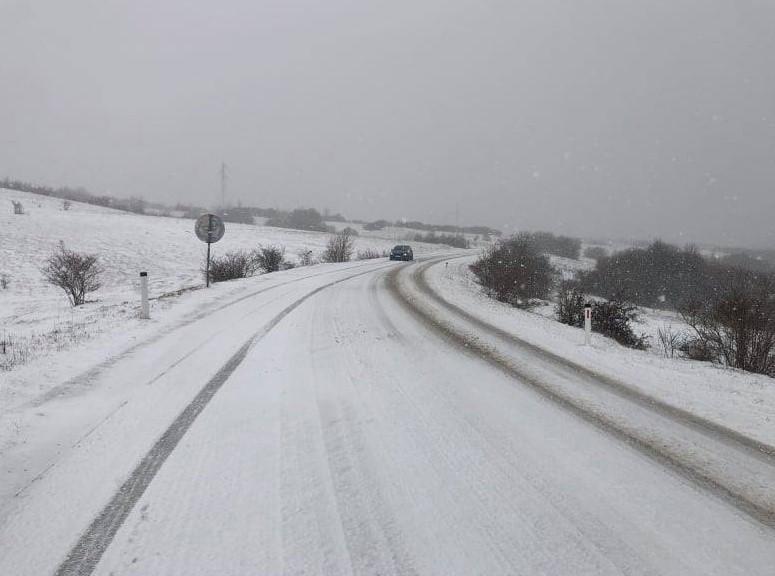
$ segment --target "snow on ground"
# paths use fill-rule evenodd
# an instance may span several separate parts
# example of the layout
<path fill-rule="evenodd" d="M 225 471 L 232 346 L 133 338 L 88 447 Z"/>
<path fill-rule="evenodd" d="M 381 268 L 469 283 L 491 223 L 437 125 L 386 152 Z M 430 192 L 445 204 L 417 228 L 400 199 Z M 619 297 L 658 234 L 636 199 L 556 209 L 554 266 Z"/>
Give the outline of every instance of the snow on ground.
<path fill-rule="evenodd" d="M 0 188 L 0 275 L 7 278 L 7 289 L 0 288 L 0 370 L 5 366 L 0 383 L 0 412 L 40 394 L 58 382 L 114 353 L 131 340 L 142 323 L 137 319 L 139 271 L 147 271 L 155 317 L 177 304 L 176 292 L 203 287 L 201 268 L 206 252 L 205 245 L 194 236 L 193 220 L 141 215 L 75 202 L 65 211 L 60 199 Z M 63 292 L 44 281 L 40 268 L 61 239 L 69 249 L 97 254 L 104 269 L 102 288 L 90 296 L 91 302 L 75 309 L 70 306 Z M 252 249 L 262 245 L 284 245 L 288 260 L 298 261 L 298 252 L 310 249 L 316 257 L 324 250 L 328 235 L 324 233 L 227 223 L 227 231 L 222 241 L 212 246 L 213 257 L 235 249 Z M 396 242 L 389 232 L 355 238 L 355 249 L 389 250 Z M 412 243 L 416 254 L 439 250 L 437 245 Z M 13 215 L 11 200 L 22 201 L 25 215 Z"/>
<path fill-rule="evenodd" d="M 594 334 L 592 347 L 583 346 L 583 330 L 561 324 L 553 319 L 553 306 L 547 304 L 534 312 L 519 310 L 485 296 L 468 267 L 472 259 L 463 259 L 447 266 L 435 265 L 427 272 L 430 285 L 447 300 L 492 324 L 522 339 L 624 382 L 642 392 L 726 426 L 767 444 L 775 445 L 775 379 L 705 363 L 661 356 L 655 346 L 650 352 L 627 349 L 612 340 Z M 672 323 L 679 329 L 680 319 L 668 312 L 648 311 L 640 331 L 653 335 L 662 324 Z"/>
<path fill-rule="evenodd" d="M 388 288 L 387 273 L 413 270 L 412 264 L 370 262 L 347 282 L 330 283 L 354 273 L 338 266 L 321 267 L 333 273 L 243 299 L 125 357 L 99 375 L 88 396 L 58 397 L 61 424 L 71 427 L 78 410 L 100 407 L 108 416 L 76 433 L 51 466 L 0 511 L 0 574 L 51 574 L 169 425 L 241 343 L 298 298 L 328 284 L 327 291 L 312 295 L 256 342 L 139 495 L 127 489 L 119 501 L 136 499 L 94 571 L 94 575 L 201 574 L 432 574 L 717 575 L 770 574 L 775 556 L 773 533 L 681 475 L 562 408 L 428 330 Z M 298 269 L 239 282 L 246 292 L 310 270 Z"/>

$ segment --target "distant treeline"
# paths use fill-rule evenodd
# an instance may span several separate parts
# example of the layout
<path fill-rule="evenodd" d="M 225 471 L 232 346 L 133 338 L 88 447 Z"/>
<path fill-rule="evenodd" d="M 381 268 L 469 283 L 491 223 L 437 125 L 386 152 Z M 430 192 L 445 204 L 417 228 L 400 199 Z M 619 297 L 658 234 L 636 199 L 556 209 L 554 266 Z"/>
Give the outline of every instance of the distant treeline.
<path fill-rule="evenodd" d="M 731 266 L 755 272 L 775 273 L 775 250 L 737 250 L 729 254 L 715 259 L 720 264 Z"/>
<path fill-rule="evenodd" d="M 15 190 L 126 211 L 134 213 L 161 216 L 175 216 L 194 219 L 209 210 L 200 206 L 179 203 L 172 207 L 159 203 L 149 202 L 138 196 L 122 199 L 106 195 L 96 195 L 81 187 L 52 187 L 6 178 L 0 181 L 0 187 Z M 299 208 L 292 210 L 285 210 L 238 205 L 215 210 L 226 222 L 253 224 L 255 216 L 267 219 L 266 225 L 293 229 L 328 232 L 334 229 L 324 222 L 341 222 L 364 223 L 359 220 L 349 220 L 340 213 L 329 214 L 327 210 L 323 214 L 312 208 Z M 464 233 L 479 235 L 486 239 L 491 236 L 501 236 L 501 231 L 485 226 L 464 226 L 426 224 L 419 221 L 403 221 L 389 222 L 384 219 L 364 224 L 365 230 L 379 230 L 388 226 L 443 234 L 439 236 L 433 236 L 431 241 L 439 241 L 439 237 L 445 239 L 443 243 L 455 246 L 462 242 L 452 239 Z"/>
<path fill-rule="evenodd" d="M 413 238 L 414 242 L 421 242 L 435 244 L 442 244 L 453 247 L 462 248 L 468 248 L 470 245 L 469 241 L 461 234 L 440 234 L 438 235 L 432 231 L 424 235 L 419 233 L 415 234 Z"/>
<path fill-rule="evenodd" d="M 574 238 L 555 234 L 548 232 L 539 231 L 526 233 L 525 238 L 529 238 L 533 245 L 541 252 L 575 260 L 579 259 L 581 251 L 581 240 Z"/>
<path fill-rule="evenodd" d="M 301 230 L 312 231 L 329 232 L 333 231 L 333 228 L 325 224 L 323 217 L 318 211 L 312 208 L 298 208 L 289 212 L 283 211 L 275 211 L 275 215 L 267 218 L 266 225 L 271 226 Z"/>
<path fill-rule="evenodd" d="M 690 302 L 698 300 L 709 300 L 726 290 L 728 286 L 745 281 L 751 283 L 757 282 L 759 278 L 773 277 L 772 262 L 754 258 L 745 254 L 737 254 L 721 258 L 703 257 L 697 249 L 691 246 L 682 248 L 659 241 L 654 241 L 645 248 L 630 248 L 598 259 L 595 269 L 579 274 L 579 284 L 584 291 L 610 299 L 623 298 L 636 304 L 649 307 L 682 309 Z"/>
<path fill-rule="evenodd" d="M 501 231 L 485 226 L 464 226 L 460 227 L 446 224 L 445 225 L 429 224 L 418 221 L 398 221 L 392 222 L 382 219 L 364 224 L 364 229 L 369 230 L 381 230 L 387 227 L 421 230 L 429 232 L 440 232 L 457 235 L 465 233 L 486 236 L 501 236 Z"/>
<path fill-rule="evenodd" d="M 160 205 L 152 205 L 139 197 L 133 197 L 126 199 L 119 199 L 105 195 L 94 195 L 82 187 L 72 188 L 67 186 L 55 188 L 6 178 L 0 181 L 0 188 L 4 188 L 73 201 L 81 202 L 140 214 L 144 214 L 148 207 L 163 207 Z"/>

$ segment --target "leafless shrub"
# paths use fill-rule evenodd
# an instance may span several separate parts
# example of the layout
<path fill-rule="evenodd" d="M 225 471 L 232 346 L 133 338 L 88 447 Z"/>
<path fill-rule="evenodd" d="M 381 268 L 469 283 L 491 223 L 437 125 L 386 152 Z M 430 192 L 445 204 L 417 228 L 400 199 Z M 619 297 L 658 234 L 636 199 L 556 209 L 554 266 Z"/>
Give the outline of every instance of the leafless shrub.
<path fill-rule="evenodd" d="M 555 306 L 555 313 L 558 321 L 564 324 L 576 327 L 582 327 L 584 323 L 584 308 L 587 300 L 582 292 L 572 283 L 566 282 L 560 288 L 558 294 L 558 299 Z"/>
<path fill-rule="evenodd" d="M 648 345 L 648 337 L 644 335 L 637 335 L 631 325 L 638 320 L 638 314 L 637 307 L 618 298 L 606 301 L 595 301 L 591 303 L 592 309 L 592 330 L 615 340 L 625 346 L 637 349 L 646 349 Z M 576 327 L 584 327 L 584 309 L 588 299 L 575 285 L 566 284 L 561 287 L 557 304 L 555 309 L 558 321 Z"/>
<path fill-rule="evenodd" d="M 242 250 L 226 252 L 223 256 L 211 258 L 209 273 L 211 282 L 220 282 L 235 279 L 251 277 L 257 271 L 257 263 L 253 254 Z"/>
<path fill-rule="evenodd" d="M 358 250 L 356 257 L 357 260 L 362 260 L 375 259 L 389 256 L 388 255 L 388 251 L 384 250 L 381 252 L 375 249 L 367 248 L 369 249 Z"/>
<path fill-rule="evenodd" d="M 540 253 L 529 235 L 520 234 L 486 249 L 482 255 L 471 267 L 479 282 L 489 295 L 500 301 L 509 303 L 516 307 L 529 308 L 537 304 L 538 300 L 546 298 L 553 283 L 554 271 L 547 256 Z"/>
<path fill-rule="evenodd" d="M 285 247 L 281 246 L 269 246 L 265 247 L 261 246 L 253 252 L 253 257 L 255 261 L 255 267 L 265 273 L 275 272 L 280 270 L 284 264 L 285 252 Z"/>
<path fill-rule="evenodd" d="M 303 249 L 299 251 L 298 250 L 297 254 L 299 261 L 299 266 L 307 266 L 311 265 L 315 263 L 314 261 L 313 254 L 312 250 Z"/>
<path fill-rule="evenodd" d="M 684 319 L 694 332 L 692 343 L 698 355 L 704 356 L 713 361 L 751 372 L 775 376 L 775 279 L 770 276 L 751 273 L 741 273 L 717 296 L 707 301 L 690 303 L 682 311 Z"/>
<path fill-rule="evenodd" d="M 325 250 L 322 256 L 322 260 L 329 263 L 346 262 L 350 261 L 354 248 L 354 241 L 351 233 L 346 229 L 336 234 L 330 236 Z"/>
<path fill-rule="evenodd" d="M 86 295 L 97 290 L 101 287 L 100 277 L 102 270 L 96 255 L 79 253 L 67 249 L 61 240 L 58 247 L 49 257 L 45 266 L 41 271 L 47 281 L 53 285 L 61 288 L 66 294 L 72 306 L 78 306 L 84 304 Z"/>
<path fill-rule="evenodd" d="M 673 358 L 685 349 L 686 342 L 687 338 L 685 332 L 675 330 L 672 325 L 666 324 L 658 328 L 657 337 L 660 349 L 666 358 Z"/>
<path fill-rule="evenodd" d="M 686 336 L 680 346 L 680 351 L 687 359 L 708 362 L 718 362 L 718 355 L 715 349 L 711 346 L 709 342 L 695 336 Z"/>

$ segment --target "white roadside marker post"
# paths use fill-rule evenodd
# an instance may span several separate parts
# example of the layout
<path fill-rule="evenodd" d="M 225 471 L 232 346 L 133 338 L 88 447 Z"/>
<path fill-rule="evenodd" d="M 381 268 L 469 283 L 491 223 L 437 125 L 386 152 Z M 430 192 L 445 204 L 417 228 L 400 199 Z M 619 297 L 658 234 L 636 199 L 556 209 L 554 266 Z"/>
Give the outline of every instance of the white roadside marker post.
<path fill-rule="evenodd" d="M 591 344 L 592 318 L 592 308 L 591 303 L 586 303 L 584 309 L 584 318 L 585 340 L 585 345 L 588 346 Z"/>
<path fill-rule="evenodd" d="M 147 272 L 140 272 L 140 279 L 141 301 L 141 309 L 140 318 L 145 319 L 149 319 L 150 317 L 149 309 L 148 286 L 148 277 Z"/>

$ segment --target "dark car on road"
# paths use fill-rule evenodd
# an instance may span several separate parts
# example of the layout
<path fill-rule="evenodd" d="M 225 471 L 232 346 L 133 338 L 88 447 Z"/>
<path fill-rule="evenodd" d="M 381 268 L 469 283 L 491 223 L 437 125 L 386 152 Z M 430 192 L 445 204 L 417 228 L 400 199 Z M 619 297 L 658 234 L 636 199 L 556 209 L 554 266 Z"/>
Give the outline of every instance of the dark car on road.
<path fill-rule="evenodd" d="M 397 245 L 391 250 L 389 260 L 412 261 L 413 259 L 413 252 L 410 246 L 406 245 Z"/>

